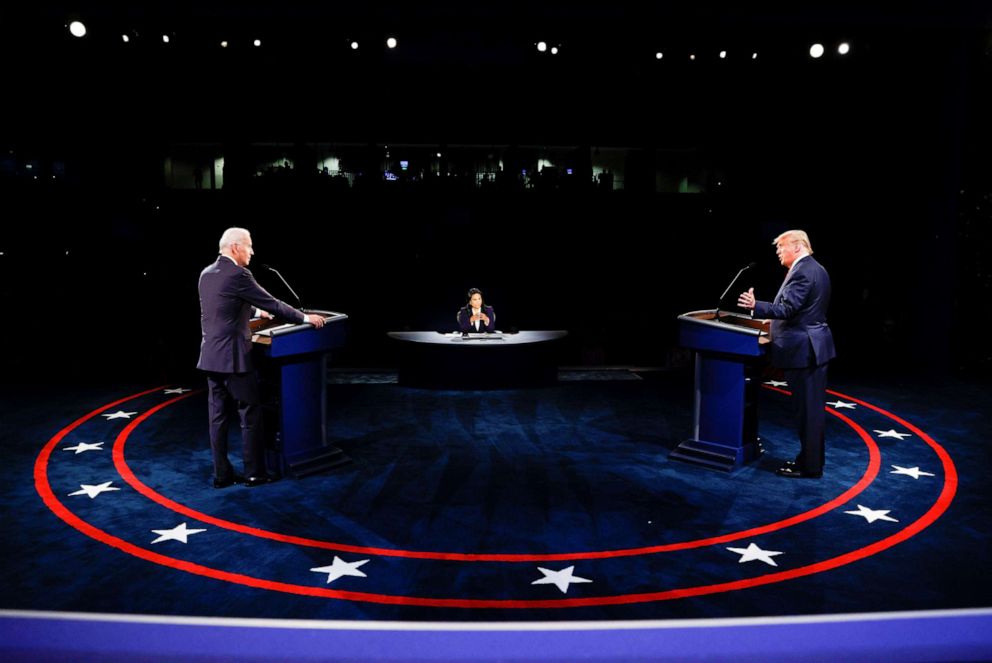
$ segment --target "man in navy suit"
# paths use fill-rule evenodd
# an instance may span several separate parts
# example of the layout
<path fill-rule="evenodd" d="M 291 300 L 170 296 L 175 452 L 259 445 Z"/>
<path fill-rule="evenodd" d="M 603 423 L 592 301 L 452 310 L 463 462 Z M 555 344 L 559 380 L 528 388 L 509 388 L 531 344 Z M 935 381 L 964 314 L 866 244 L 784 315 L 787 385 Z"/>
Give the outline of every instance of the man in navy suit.
<path fill-rule="evenodd" d="M 830 279 L 827 272 L 812 256 L 813 251 L 807 233 L 801 230 L 788 230 L 775 239 L 776 253 L 780 261 L 789 271 L 773 302 L 757 301 L 752 288 L 739 296 L 738 305 L 750 310 L 754 317 L 771 319 L 771 361 L 773 366 L 783 369 L 797 412 L 801 450 L 795 461 L 788 461 L 777 472 L 781 476 L 818 478 L 822 475 L 824 460 L 825 400 L 828 362 L 836 356 L 833 338 L 826 319 L 831 292 Z"/>
<path fill-rule="evenodd" d="M 202 342 L 197 368 L 207 372 L 209 425 L 214 470 L 213 481 L 214 488 L 223 488 L 242 481 L 250 487 L 269 482 L 264 465 L 264 443 L 261 427 L 261 404 L 257 378 L 251 355 L 252 346 L 249 320 L 256 311 L 268 318 L 274 316 L 300 324 L 309 323 L 319 328 L 325 323 L 322 317 L 298 310 L 273 297 L 256 282 L 247 267 L 254 252 L 250 232 L 241 228 L 228 228 L 219 241 L 220 254 L 215 262 L 201 272 L 198 286 L 201 310 Z M 243 447 L 244 479 L 235 473 L 228 459 L 227 438 L 230 401 L 235 403 L 239 413 Z"/>

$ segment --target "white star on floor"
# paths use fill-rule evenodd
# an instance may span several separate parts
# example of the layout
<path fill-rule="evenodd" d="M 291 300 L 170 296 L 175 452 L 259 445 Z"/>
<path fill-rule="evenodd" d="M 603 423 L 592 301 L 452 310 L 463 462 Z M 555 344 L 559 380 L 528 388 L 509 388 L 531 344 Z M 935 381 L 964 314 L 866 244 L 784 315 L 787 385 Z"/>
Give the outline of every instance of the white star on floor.
<path fill-rule="evenodd" d="M 131 412 L 117 411 L 117 412 L 110 414 L 105 413 L 101 415 L 105 417 L 109 420 L 121 418 L 128 419 L 134 415 L 138 412 Z"/>
<path fill-rule="evenodd" d="M 913 436 L 910 434 L 896 432 L 893 428 L 887 431 L 883 431 L 875 429 L 873 429 L 876 434 L 881 438 L 894 438 L 901 441 L 903 438 Z"/>
<path fill-rule="evenodd" d="M 891 510 L 873 510 L 858 504 L 858 511 L 845 511 L 844 513 L 852 515 L 864 517 L 868 523 L 872 523 L 878 520 L 882 520 L 892 522 L 899 522 L 898 520 L 888 516 Z"/>
<path fill-rule="evenodd" d="M 537 568 L 545 577 L 532 582 L 531 585 L 548 584 L 554 584 L 562 593 L 566 593 L 571 583 L 589 583 L 593 582 L 592 580 L 572 575 L 574 570 L 574 565 L 558 571 L 554 571 L 540 567 Z"/>
<path fill-rule="evenodd" d="M 169 394 L 181 394 L 192 390 L 188 388 L 183 388 L 178 388 L 164 389 L 164 394 L 168 395 Z"/>
<path fill-rule="evenodd" d="M 191 529 L 187 528 L 187 524 L 184 522 L 179 525 L 171 529 L 159 530 L 150 530 L 160 536 L 150 543 L 154 544 L 165 541 L 172 540 L 180 541 L 185 544 L 188 543 L 188 535 L 199 533 L 206 531 L 205 529 Z"/>
<path fill-rule="evenodd" d="M 771 557 L 783 554 L 779 551 L 763 550 L 753 542 L 746 548 L 738 548 L 728 547 L 727 550 L 742 555 L 738 563 L 742 563 L 759 560 L 773 566 L 777 566 L 777 563 Z"/>
<path fill-rule="evenodd" d="M 842 401 L 838 400 L 834 402 L 827 402 L 828 405 L 832 405 L 836 409 L 840 409 L 844 408 L 849 409 L 856 409 L 856 403 L 849 403 Z"/>
<path fill-rule="evenodd" d="M 766 382 L 763 384 L 769 385 L 775 387 L 784 387 L 789 385 L 786 381 L 779 381 L 771 380 Z"/>
<path fill-rule="evenodd" d="M 98 450 L 103 450 L 102 446 L 104 442 L 91 443 L 80 443 L 73 447 L 66 447 L 62 449 L 65 451 L 74 451 L 76 455 L 87 451 Z"/>
<path fill-rule="evenodd" d="M 360 560 L 355 562 L 345 562 L 336 555 L 331 565 L 322 567 L 311 568 L 310 571 L 318 573 L 327 573 L 328 577 L 326 583 L 328 584 L 343 576 L 368 577 L 365 573 L 356 569 L 370 561 L 369 559 Z"/>
<path fill-rule="evenodd" d="M 104 492 L 113 491 L 118 491 L 121 489 L 116 487 L 111 487 L 112 481 L 108 481 L 98 485 L 93 485 L 81 484 L 81 490 L 68 494 L 71 496 L 86 495 L 93 499 L 98 495 Z"/>
<path fill-rule="evenodd" d="M 895 474 L 906 475 L 918 480 L 922 476 L 935 476 L 935 474 L 925 471 L 921 471 L 919 467 L 908 468 L 895 465 L 891 465 L 895 469 L 889 473 Z"/>

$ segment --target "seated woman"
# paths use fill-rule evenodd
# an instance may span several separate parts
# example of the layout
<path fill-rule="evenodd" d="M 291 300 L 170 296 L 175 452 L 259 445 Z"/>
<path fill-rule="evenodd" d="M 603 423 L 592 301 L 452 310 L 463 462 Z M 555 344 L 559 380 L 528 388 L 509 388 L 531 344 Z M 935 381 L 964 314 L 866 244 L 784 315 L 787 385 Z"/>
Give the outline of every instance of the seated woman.
<path fill-rule="evenodd" d="M 481 291 L 475 287 L 468 291 L 468 303 L 457 312 L 457 319 L 460 330 L 465 333 L 484 332 L 495 332 L 495 316 L 493 308 L 484 304 Z"/>

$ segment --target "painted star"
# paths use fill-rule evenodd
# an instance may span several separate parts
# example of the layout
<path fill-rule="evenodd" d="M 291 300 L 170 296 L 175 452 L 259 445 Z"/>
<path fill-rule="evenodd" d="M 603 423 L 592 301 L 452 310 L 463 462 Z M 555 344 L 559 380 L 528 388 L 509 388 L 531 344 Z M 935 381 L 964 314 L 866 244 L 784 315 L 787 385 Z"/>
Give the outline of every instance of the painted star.
<path fill-rule="evenodd" d="M 858 511 L 845 511 L 844 513 L 852 515 L 864 517 L 868 523 L 872 523 L 878 520 L 882 520 L 890 522 L 899 522 L 898 520 L 887 516 L 891 512 L 888 510 L 873 510 L 858 504 Z"/>
<path fill-rule="evenodd" d="M 87 451 L 98 450 L 103 450 L 102 446 L 104 442 L 91 443 L 80 443 L 76 446 L 63 448 L 64 451 L 74 451 L 76 455 Z"/>
<path fill-rule="evenodd" d="M 188 388 L 183 388 L 179 388 L 165 389 L 163 393 L 167 395 L 170 394 L 181 394 L 192 390 Z"/>
<path fill-rule="evenodd" d="M 775 387 L 783 387 L 788 386 L 788 382 L 782 381 L 771 380 L 766 382 L 763 384 L 769 385 Z"/>
<path fill-rule="evenodd" d="M 105 413 L 100 416 L 106 417 L 108 421 L 114 419 L 122 418 L 125 419 L 130 419 L 131 415 L 132 416 L 138 413 L 136 412 L 131 412 L 117 411 L 117 412 L 110 414 Z"/>
<path fill-rule="evenodd" d="M 571 583 L 589 583 L 594 582 L 589 579 L 573 576 L 574 565 L 558 571 L 554 571 L 540 567 L 537 568 L 545 577 L 532 582 L 531 585 L 548 584 L 554 584 L 562 593 L 566 593 Z"/>
<path fill-rule="evenodd" d="M 108 481 L 98 485 L 93 485 L 81 484 L 81 490 L 69 493 L 69 496 L 86 495 L 93 499 L 98 495 L 104 492 L 113 491 L 118 491 L 121 489 L 116 487 L 111 487 L 112 481 Z"/>
<path fill-rule="evenodd" d="M 849 403 L 842 401 L 838 400 L 834 402 L 827 402 L 828 405 L 832 405 L 836 409 L 840 409 L 844 408 L 849 409 L 856 409 L 856 403 Z"/>
<path fill-rule="evenodd" d="M 935 476 L 933 473 L 921 471 L 919 467 L 907 468 L 895 465 L 891 466 L 897 469 L 889 473 L 895 474 L 906 475 L 918 480 L 922 476 Z"/>
<path fill-rule="evenodd" d="M 911 437 L 911 434 L 903 433 L 899 433 L 892 429 L 885 431 L 874 429 L 874 431 L 880 438 L 884 438 L 888 437 L 898 439 L 896 440 L 901 440 L 906 437 Z"/>
<path fill-rule="evenodd" d="M 739 563 L 743 563 L 758 560 L 773 566 L 777 566 L 777 563 L 771 557 L 783 554 L 779 551 L 763 550 L 753 542 L 746 548 L 735 548 L 729 547 L 726 549 L 740 555 Z"/>
<path fill-rule="evenodd" d="M 199 533 L 206 531 L 205 529 L 189 529 L 184 521 L 183 523 L 171 529 L 157 530 L 150 530 L 160 536 L 151 542 L 153 544 L 170 540 L 175 540 L 185 544 L 188 543 L 188 535 Z"/>
<path fill-rule="evenodd" d="M 368 577 L 365 573 L 357 569 L 371 560 L 367 559 L 361 560 L 354 562 L 346 562 L 335 555 L 332 565 L 321 567 L 313 568 L 309 570 L 318 573 L 327 573 L 328 577 L 326 583 L 328 584 L 343 576 Z"/>

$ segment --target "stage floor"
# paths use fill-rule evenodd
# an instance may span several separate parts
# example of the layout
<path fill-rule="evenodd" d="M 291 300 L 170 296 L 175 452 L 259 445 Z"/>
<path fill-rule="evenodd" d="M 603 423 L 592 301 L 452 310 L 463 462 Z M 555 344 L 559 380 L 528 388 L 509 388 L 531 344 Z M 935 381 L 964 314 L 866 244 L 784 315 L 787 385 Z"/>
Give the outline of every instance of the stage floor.
<path fill-rule="evenodd" d="M 962 383 L 867 381 L 832 383 L 828 397 L 827 466 L 822 480 L 789 480 L 773 474 L 782 461 L 796 454 L 786 385 L 768 384 L 761 394 L 761 431 L 766 456 L 730 475 L 668 460 L 667 453 L 689 433 L 691 377 L 681 372 L 571 373 L 555 387 L 484 392 L 411 390 L 369 375 L 332 374 L 329 389 L 329 436 L 354 462 L 326 474 L 254 488 L 211 489 L 205 399 L 199 384 L 3 389 L 1 438 L 6 464 L 2 609 L 9 611 L 71 612 L 257 619 L 468 624 L 593 622 L 579 630 L 631 620 L 711 620 L 985 608 L 991 604 L 992 583 L 983 568 L 989 560 L 992 502 L 988 388 Z M 239 465 L 239 445 L 232 435 L 232 461 Z"/>

